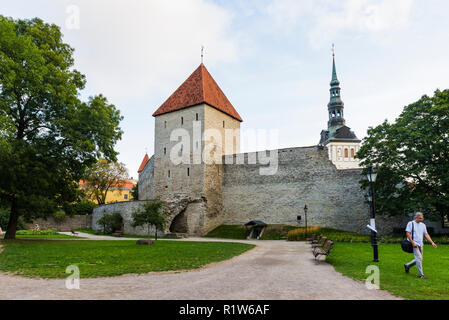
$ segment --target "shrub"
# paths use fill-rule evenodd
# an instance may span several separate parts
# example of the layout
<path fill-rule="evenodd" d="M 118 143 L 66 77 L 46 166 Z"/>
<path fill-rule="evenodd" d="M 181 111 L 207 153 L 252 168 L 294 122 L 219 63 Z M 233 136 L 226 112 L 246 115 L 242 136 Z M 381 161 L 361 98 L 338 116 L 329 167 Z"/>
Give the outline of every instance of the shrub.
<path fill-rule="evenodd" d="M 62 210 L 57 210 L 53 215 L 53 217 L 56 223 L 61 223 L 66 219 L 66 215 L 64 211 Z"/>
<path fill-rule="evenodd" d="M 107 234 L 113 233 L 116 229 L 117 230 L 121 229 L 123 224 L 123 220 L 122 216 L 118 213 L 113 213 L 109 214 L 104 214 L 96 223 L 103 226 L 103 232 Z"/>
<path fill-rule="evenodd" d="M 355 242 L 366 243 L 370 242 L 370 237 L 366 235 L 345 231 L 327 228 L 317 227 L 309 227 L 308 230 L 308 238 L 314 233 L 326 237 L 334 242 Z M 292 241 L 305 241 L 305 228 L 300 228 L 302 229 L 298 229 L 290 231 L 287 236 L 287 240 Z"/>
<path fill-rule="evenodd" d="M 287 240 L 290 241 L 305 241 L 306 239 L 306 229 L 304 228 L 297 228 L 299 229 L 292 230 L 287 233 Z M 312 226 L 307 228 L 307 236 L 309 237 L 313 234 L 320 234 L 321 232 L 321 227 L 316 227 Z"/>

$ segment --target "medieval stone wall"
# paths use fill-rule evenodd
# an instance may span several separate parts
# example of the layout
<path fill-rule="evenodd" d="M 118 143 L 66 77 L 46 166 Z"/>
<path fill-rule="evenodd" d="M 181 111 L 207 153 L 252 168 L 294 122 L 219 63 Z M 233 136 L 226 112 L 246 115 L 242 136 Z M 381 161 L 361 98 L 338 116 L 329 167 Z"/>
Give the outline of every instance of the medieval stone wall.
<path fill-rule="evenodd" d="M 67 217 L 61 222 L 56 222 L 53 217 L 48 217 L 47 219 L 41 218 L 36 219 L 31 223 L 26 223 L 26 228 L 28 229 L 35 226 L 35 224 L 38 224 L 41 230 L 50 230 L 69 229 L 67 228 L 76 229 L 80 229 L 91 228 L 92 224 L 92 215 L 84 216 L 86 215 L 75 215 L 72 217 Z"/>
<path fill-rule="evenodd" d="M 290 148 L 278 150 L 278 169 L 275 175 L 260 175 L 259 168 L 264 166 L 257 164 L 248 164 L 248 155 L 253 156 L 255 154 L 244 154 L 245 164 L 241 165 L 229 164 L 223 165 L 223 224 L 240 224 L 253 220 L 261 220 L 269 224 L 284 224 L 297 225 L 296 219 L 297 215 L 302 215 L 302 225 L 304 225 L 304 204 L 308 205 L 308 225 L 316 225 L 357 232 L 366 232 L 366 226 L 369 222 L 369 207 L 364 201 L 363 195 L 358 182 L 361 178 L 361 170 L 337 170 L 335 166 L 329 159 L 327 148 L 320 150 L 315 147 L 306 148 Z"/>

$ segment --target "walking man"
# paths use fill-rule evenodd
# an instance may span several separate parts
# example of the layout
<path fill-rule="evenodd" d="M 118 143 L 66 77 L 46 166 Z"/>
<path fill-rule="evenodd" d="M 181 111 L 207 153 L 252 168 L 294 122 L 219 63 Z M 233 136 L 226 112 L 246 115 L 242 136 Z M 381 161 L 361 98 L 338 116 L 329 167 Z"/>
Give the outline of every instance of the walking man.
<path fill-rule="evenodd" d="M 423 273 L 422 263 L 423 257 L 423 237 L 425 236 L 427 240 L 431 243 L 434 248 L 437 248 L 437 246 L 432 240 L 430 236 L 427 232 L 426 225 L 422 221 L 424 220 L 424 216 L 421 212 L 417 212 L 414 217 L 414 220 L 408 223 L 406 229 L 406 234 L 408 239 L 412 244 L 413 248 L 414 260 L 404 265 L 406 274 L 411 267 L 416 264 L 419 278 L 427 279 L 427 278 Z M 413 229 L 413 237 L 411 235 Z"/>

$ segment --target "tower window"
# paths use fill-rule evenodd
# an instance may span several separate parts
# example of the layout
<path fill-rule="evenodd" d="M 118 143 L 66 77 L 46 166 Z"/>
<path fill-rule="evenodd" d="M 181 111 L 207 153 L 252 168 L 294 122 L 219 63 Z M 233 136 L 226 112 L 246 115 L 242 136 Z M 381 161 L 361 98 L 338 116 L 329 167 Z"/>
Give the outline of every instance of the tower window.
<path fill-rule="evenodd" d="M 187 176 L 190 176 L 190 168 L 187 168 Z"/>
<path fill-rule="evenodd" d="M 181 117 L 181 125 L 183 125 L 183 117 Z"/>
<path fill-rule="evenodd" d="M 225 121 L 223 121 L 223 128 L 225 128 Z"/>
<path fill-rule="evenodd" d="M 198 113 L 196 113 L 196 121 L 198 121 Z"/>
<path fill-rule="evenodd" d="M 166 148 L 164 146 L 164 155 L 166 155 Z"/>
<path fill-rule="evenodd" d="M 345 149 L 344 152 L 344 157 L 347 158 L 349 157 L 348 149 Z"/>
<path fill-rule="evenodd" d="M 168 178 L 170 178 L 170 170 L 168 170 Z"/>
<path fill-rule="evenodd" d="M 354 158 L 355 156 L 355 151 L 352 147 L 351 149 L 351 158 Z"/>
<path fill-rule="evenodd" d="M 167 126 L 167 121 L 164 121 L 164 128 L 168 127 Z"/>

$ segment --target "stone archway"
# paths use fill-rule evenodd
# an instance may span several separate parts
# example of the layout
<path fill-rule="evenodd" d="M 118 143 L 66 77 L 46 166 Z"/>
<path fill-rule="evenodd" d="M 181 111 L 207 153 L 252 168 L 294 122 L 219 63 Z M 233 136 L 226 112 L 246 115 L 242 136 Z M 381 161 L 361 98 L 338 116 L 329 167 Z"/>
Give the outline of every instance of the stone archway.
<path fill-rule="evenodd" d="M 185 213 L 186 209 L 184 209 L 177 215 L 175 217 L 172 221 L 171 226 L 170 224 L 169 231 L 172 233 L 188 233 L 187 216 Z"/>

